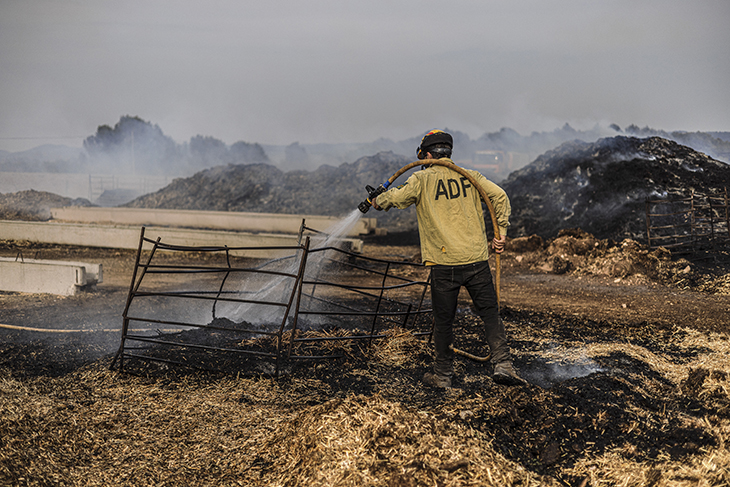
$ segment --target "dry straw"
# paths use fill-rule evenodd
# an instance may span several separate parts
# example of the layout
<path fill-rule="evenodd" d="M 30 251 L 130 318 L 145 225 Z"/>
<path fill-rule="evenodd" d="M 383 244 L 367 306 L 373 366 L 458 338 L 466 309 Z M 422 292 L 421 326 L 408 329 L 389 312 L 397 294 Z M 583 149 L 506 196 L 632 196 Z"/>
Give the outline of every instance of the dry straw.
<path fill-rule="evenodd" d="M 472 420 L 505 413 L 498 409 L 514 400 L 529 401 L 530 394 L 549 394 L 536 388 L 516 391 L 497 389 L 474 395 L 458 389 L 442 393 L 426 390 L 410 378 L 429 364 L 429 346 L 404 330 L 390 330 L 375 348 L 336 346 L 345 352 L 344 365 L 320 364 L 308 375 L 281 378 L 192 375 L 146 378 L 109 371 L 104 360 L 65 376 L 21 379 L 5 368 L 0 376 L 0 485 L 166 486 L 179 485 L 354 486 L 513 486 L 575 485 L 592 486 L 730 486 L 730 456 L 726 447 L 730 432 L 728 382 L 730 348 L 727 336 L 677 329 L 675 348 L 694 352 L 681 364 L 658 349 L 651 350 L 635 344 L 582 343 L 567 340 L 559 346 L 543 344 L 534 332 L 535 347 L 520 352 L 541 355 L 544 361 L 585 357 L 596 361 L 618 350 L 643 363 L 672 383 L 678 398 L 688 394 L 716 406 L 716 413 L 700 417 L 681 414 L 675 417 L 692 427 L 705 429 L 716 441 L 696 454 L 674 459 L 664 452 L 652 461 L 636 461 L 635 446 L 627 441 L 598 454 L 586 449 L 573 463 L 555 464 L 549 474 L 540 474 L 503 455 L 504 447 Z M 363 395 L 337 386 L 337 380 L 319 378 L 318 371 L 372 383 L 373 391 Z M 636 409 L 637 429 L 643 421 L 659 421 Z M 420 401 L 406 401 L 403 391 L 420 397 Z"/>

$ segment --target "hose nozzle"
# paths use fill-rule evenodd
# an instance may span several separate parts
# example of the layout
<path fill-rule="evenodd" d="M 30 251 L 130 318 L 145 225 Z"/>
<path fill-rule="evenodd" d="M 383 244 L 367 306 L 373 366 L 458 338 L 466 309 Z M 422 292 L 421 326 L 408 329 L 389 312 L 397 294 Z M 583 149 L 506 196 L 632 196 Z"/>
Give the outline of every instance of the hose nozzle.
<path fill-rule="evenodd" d="M 370 185 L 366 185 L 366 190 L 368 193 L 368 197 L 362 202 L 358 205 L 358 209 L 363 213 L 367 213 L 372 206 L 372 200 L 374 199 L 379 195 L 386 191 L 387 187 L 381 184 L 378 188 L 374 188 Z"/>

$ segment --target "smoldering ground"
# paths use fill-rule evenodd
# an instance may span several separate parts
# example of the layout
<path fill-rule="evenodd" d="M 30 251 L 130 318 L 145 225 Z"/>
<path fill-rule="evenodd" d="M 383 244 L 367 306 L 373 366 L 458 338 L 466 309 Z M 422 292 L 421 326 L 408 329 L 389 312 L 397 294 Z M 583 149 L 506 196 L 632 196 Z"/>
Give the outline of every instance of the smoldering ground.
<path fill-rule="evenodd" d="M 540 264 L 529 252 L 522 259 L 505 261 L 505 290 L 518 281 L 529 301 L 505 291 L 502 313 L 518 369 L 531 383 L 523 387 L 504 388 L 491 382 L 489 365 L 458 358 L 456 387 L 448 392 L 424 388 L 419 379 L 431 366 L 431 345 L 395 326 L 371 347 L 353 343 L 336 345 L 341 359 L 289 364 L 278 379 L 242 368 L 231 376 L 196 372 L 180 367 L 143 363 L 123 373 L 108 369 L 118 342 L 102 343 L 80 333 L 41 343 L 33 335 L 4 331 L 2 369 L 0 474 L 7 484 L 69 483 L 147 485 L 163 483 L 300 485 L 417 485 L 436 482 L 446 486 L 473 483 L 500 485 L 600 485 L 605 482 L 635 485 L 721 484 L 728 481 L 726 438 L 730 427 L 727 377 L 728 333 L 680 314 L 669 304 L 640 316 L 630 313 L 598 314 L 626 290 L 641 289 L 646 304 L 666 288 L 636 287 L 628 276 L 596 297 L 579 291 L 599 285 L 587 274 L 562 274 L 548 289 L 529 277 Z M 104 302 L 104 294 L 32 303 L 4 293 L 2 319 L 22 313 L 29 325 L 78 322 L 78 310 L 84 300 Z M 465 300 L 460 307 L 456 347 L 481 355 L 480 323 Z M 120 296 L 126 296 L 130 256 L 106 256 L 108 282 Z M 555 307 L 555 292 L 570 295 L 572 304 L 585 303 L 582 313 Z M 715 307 L 713 297 L 696 291 L 693 299 Z M 409 253 L 405 249 L 378 248 L 378 255 Z M 262 350 L 273 344 L 261 337 Z M 329 341 L 319 351 L 331 351 Z"/>

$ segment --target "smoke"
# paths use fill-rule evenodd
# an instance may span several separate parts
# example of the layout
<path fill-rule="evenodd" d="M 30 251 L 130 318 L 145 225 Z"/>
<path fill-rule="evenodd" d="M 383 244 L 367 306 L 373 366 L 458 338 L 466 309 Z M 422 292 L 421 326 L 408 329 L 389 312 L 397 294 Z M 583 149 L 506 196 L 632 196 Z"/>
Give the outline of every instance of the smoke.
<path fill-rule="evenodd" d="M 541 359 L 536 359 L 538 363 L 534 362 L 528 367 L 522 370 L 523 376 L 531 383 L 536 384 L 542 387 L 549 388 L 568 380 L 577 378 L 586 377 L 592 374 L 603 372 L 605 369 L 579 351 L 579 357 L 574 361 L 566 361 L 553 362 Z M 572 356 L 577 352 L 574 349 L 570 354 L 566 353 L 564 354 Z"/>
<path fill-rule="evenodd" d="M 296 275 L 300 266 L 303 252 L 299 252 L 294 258 L 269 261 L 259 269 L 278 274 L 259 273 L 252 275 L 247 274 L 245 280 L 237 281 L 236 290 L 243 298 L 252 302 L 241 304 L 222 304 L 219 315 L 235 322 L 246 322 L 264 328 L 269 328 L 280 325 L 284 316 L 285 308 L 270 303 L 286 303 L 290 299 L 296 280 L 290 275 Z M 315 282 L 326 276 L 328 281 L 337 281 L 331 274 L 337 270 L 337 260 L 342 254 L 333 249 L 342 249 L 344 236 L 348 235 L 363 214 L 356 208 L 350 214 L 321 233 L 310 238 L 310 250 L 308 254 L 304 276 L 304 281 Z M 308 325 L 323 325 L 329 322 L 326 317 L 314 314 L 307 317 Z M 308 312 L 315 312 L 323 310 L 317 305 L 317 301 L 305 299 Z M 304 293 L 311 291 L 310 286 L 305 286 Z"/>
<path fill-rule="evenodd" d="M 207 168 L 229 164 L 266 163 L 270 162 L 263 148 L 258 144 L 239 141 L 230 146 L 215 137 L 198 135 L 194 136 L 187 142 L 180 144 L 164 133 L 160 127 L 135 116 L 122 116 L 114 126 L 104 125 L 99 126 L 95 134 L 86 138 L 83 143 L 88 170 L 92 172 L 120 175 L 145 176 L 173 176 L 177 177 L 192 174 Z"/>

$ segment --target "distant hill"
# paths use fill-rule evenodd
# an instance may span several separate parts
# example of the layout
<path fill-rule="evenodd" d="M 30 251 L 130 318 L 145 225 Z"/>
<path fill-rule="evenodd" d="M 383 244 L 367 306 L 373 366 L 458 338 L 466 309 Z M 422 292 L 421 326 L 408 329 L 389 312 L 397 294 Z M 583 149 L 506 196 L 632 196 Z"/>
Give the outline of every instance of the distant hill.
<path fill-rule="evenodd" d="M 166 135 L 160 127 L 138 117 L 125 115 L 114 125 L 100 125 L 95 133 L 85 139 L 83 149 L 54 145 L 45 145 L 26 151 L 14 153 L 0 152 L 0 171 L 27 172 L 62 172 L 147 176 L 187 177 L 207 168 L 231 164 L 270 164 L 283 171 L 313 171 L 322 166 L 337 166 L 382 152 L 390 152 L 396 155 L 413 159 L 422 133 L 399 141 L 383 138 L 368 142 L 343 144 L 311 144 L 296 142 L 286 145 L 263 145 L 253 142 L 239 141 L 229 145 L 212 136 L 197 135 L 181 143 Z M 454 136 L 455 145 L 453 158 L 463 166 L 478 170 L 494 181 L 501 181 L 511 172 L 525 166 L 540 155 L 564 143 L 576 140 L 591 143 L 603 138 L 621 135 L 640 137 L 658 136 L 685 145 L 723 162 L 730 162 L 730 132 L 667 132 L 662 130 L 631 125 L 623 129 L 614 124 L 608 127 L 595 126 L 587 130 L 576 130 L 568 124 L 554 130 L 523 135 L 509 128 L 483 134 L 475 139 L 455 128 L 443 127 Z"/>
<path fill-rule="evenodd" d="M 484 134 L 476 139 L 471 139 L 467 134 L 447 127 L 443 128 L 454 136 L 454 147 L 453 158 L 462 166 L 479 170 L 492 180 L 499 181 L 506 177 L 509 172 L 525 165 L 544 152 L 570 140 L 594 141 L 600 138 L 615 134 L 613 129 L 597 127 L 584 131 L 576 130 L 566 123 L 563 127 L 550 132 L 534 132 L 529 135 L 524 136 L 509 128 L 503 128 L 497 132 Z M 383 138 L 370 142 L 357 144 L 300 144 L 298 148 L 307 156 L 302 158 L 288 158 L 286 152 L 289 147 L 273 146 L 263 146 L 273 163 L 282 170 L 314 170 L 322 164 L 336 165 L 380 152 L 391 152 L 397 155 L 415 160 L 415 151 L 420 143 L 420 135 L 399 141 Z"/>
<path fill-rule="evenodd" d="M 46 144 L 25 151 L 15 152 L 0 151 L 0 171 L 11 172 L 49 172 L 53 173 L 76 172 L 82 168 L 85 162 L 84 151 L 80 148 L 69 147 L 64 145 Z"/>
<path fill-rule="evenodd" d="M 709 135 L 716 138 L 724 141 L 730 143 L 730 132 L 708 132 Z"/>

